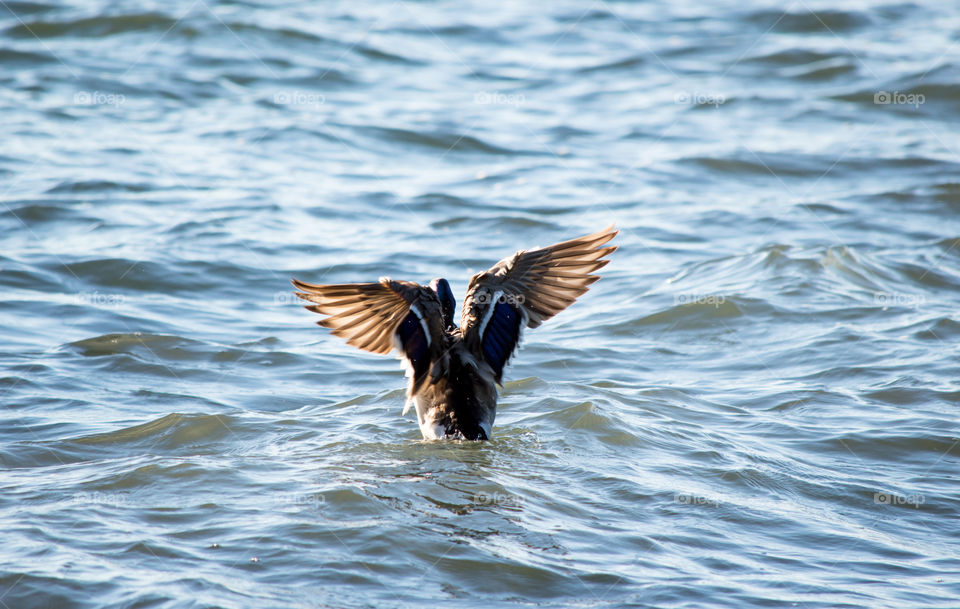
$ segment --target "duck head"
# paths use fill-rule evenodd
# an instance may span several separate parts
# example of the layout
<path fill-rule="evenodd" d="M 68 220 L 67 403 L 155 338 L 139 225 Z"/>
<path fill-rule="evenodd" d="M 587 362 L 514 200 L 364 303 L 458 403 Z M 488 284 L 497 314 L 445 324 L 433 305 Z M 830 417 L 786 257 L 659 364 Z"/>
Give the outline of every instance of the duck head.
<path fill-rule="evenodd" d="M 441 311 L 446 329 L 455 327 L 453 318 L 456 305 L 456 301 L 452 291 L 446 279 L 442 278 L 436 278 L 431 281 L 430 286 L 432 290 L 436 292 L 441 304 Z"/>

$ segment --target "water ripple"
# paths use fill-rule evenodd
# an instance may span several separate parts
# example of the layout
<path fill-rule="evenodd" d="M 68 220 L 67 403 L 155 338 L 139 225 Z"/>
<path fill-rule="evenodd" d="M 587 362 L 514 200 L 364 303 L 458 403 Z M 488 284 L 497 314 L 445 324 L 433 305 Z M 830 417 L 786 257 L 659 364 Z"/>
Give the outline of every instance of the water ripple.
<path fill-rule="evenodd" d="M 946 8 L 908 3 L 778 7 L 759 0 L 720 8 L 699 3 L 510 5 L 435 3 L 270 5 L 252 0 L 194 3 L 178 0 L 161 7 L 108 4 L 71 7 L 24 0 L 1 5 L 1 108 L 8 126 L 0 161 L 0 284 L 4 289 L 0 369 L 0 540 L 9 558 L 0 570 L 0 600 L 9 607 L 419 607 L 445 601 L 466 606 L 955 607 L 960 556 L 954 548 L 960 432 L 956 423 L 960 284 L 960 181 L 953 145 L 960 104 L 953 15 Z M 621 232 L 603 278 L 570 309 L 529 333 L 507 372 L 492 442 L 423 442 L 413 415 L 402 416 L 405 378 L 397 360 L 359 352 L 332 338 L 292 295 L 291 276 L 319 283 L 448 277 L 461 301 L 469 277 L 517 251 L 596 230 L 614 221 Z"/>

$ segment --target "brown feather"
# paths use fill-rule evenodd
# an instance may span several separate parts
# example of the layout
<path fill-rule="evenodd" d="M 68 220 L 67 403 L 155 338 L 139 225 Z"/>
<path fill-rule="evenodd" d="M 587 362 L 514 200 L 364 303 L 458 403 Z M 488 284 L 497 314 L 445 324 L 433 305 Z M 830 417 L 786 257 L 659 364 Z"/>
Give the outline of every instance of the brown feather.
<path fill-rule="evenodd" d="M 481 289 L 490 294 L 500 291 L 514 298 L 527 311 L 528 327 L 535 327 L 566 308 L 587 291 L 589 286 L 599 279 L 599 275 L 589 274 L 609 264 L 605 257 L 616 251 L 617 246 L 604 246 L 618 234 L 612 225 L 601 231 L 535 250 L 518 252 L 472 278 L 463 307 L 461 334 L 471 343 L 481 339 L 477 334 L 488 303 L 475 301 L 474 296 Z"/>

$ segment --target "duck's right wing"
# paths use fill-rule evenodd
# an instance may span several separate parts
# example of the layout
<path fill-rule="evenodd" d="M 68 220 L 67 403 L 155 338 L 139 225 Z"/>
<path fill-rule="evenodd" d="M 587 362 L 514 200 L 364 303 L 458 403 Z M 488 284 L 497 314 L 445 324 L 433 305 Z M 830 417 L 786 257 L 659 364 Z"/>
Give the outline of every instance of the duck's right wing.
<path fill-rule="evenodd" d="M 471 352 L 482 357 L 492 368 L 497 382 L 501 382 L 503 369 L 517 345 L 524 327 L 535 328 L 567 307 L 588 290 L 588 286 L 598 280 L 600 276 L 590 274 L 604 266 L 610 261 L 603 258 L 615 250 L 616 246 L 603 246 L 617 235 L 617 231 L 611 226 L 601 231 L 533 251 L 520 251 L 489 269 L 472 277 L 462 310 L 461 331 L 463 338 Z"/>

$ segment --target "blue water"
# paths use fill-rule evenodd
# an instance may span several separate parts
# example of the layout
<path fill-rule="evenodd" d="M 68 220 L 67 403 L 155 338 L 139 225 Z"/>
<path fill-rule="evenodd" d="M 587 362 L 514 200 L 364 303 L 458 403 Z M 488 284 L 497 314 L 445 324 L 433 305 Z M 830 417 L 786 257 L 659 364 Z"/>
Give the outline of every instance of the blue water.
<path fill-rule="evenodd" d="M 960 14 L 947 3 L 794 1 L 473 3 L 178 1 L 164 2 L 0 2 L 0 457 L 0 604 L 1 608 L 358 607 L 943 607 L 960 607 L 960 317 Z M 460 300 L 470 276 L 511 253 L 601 229 L 612 221 L 622 231 L 604 276 L 573 307 L 531 332 L 508 370 L 491 443 L 422 442 L 414 416 L 401 417 L 405 379 L 397 359 L 358 352 L 330 335 L 292 296 L 290 276 L 316 283 L 447 277 Z"/>

